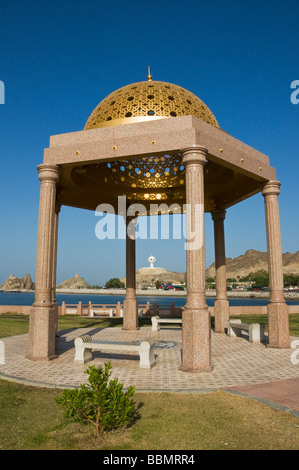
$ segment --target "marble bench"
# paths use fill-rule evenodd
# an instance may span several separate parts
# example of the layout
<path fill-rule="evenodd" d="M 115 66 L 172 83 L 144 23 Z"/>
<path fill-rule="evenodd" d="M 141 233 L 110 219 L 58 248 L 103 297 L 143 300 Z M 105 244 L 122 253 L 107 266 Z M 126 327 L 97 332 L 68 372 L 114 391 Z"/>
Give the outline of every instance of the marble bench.
<path fill-rule="evenodd" d="M 81 335 L 75 339 L 75 354 L 74 363 L 85 364 L 93 359 L 92 351 L 110 351 L 122 353 L 133 352 L 138 352 L 140 358 L 139 367 L 149 369 L 156 364 L 154 352 L 155 344 L 155 340 L 150 338 L 142 341 L 139 343 L 135 342 L 105 341 L 94 341 L 90 335 Z"/>
<path fill-rule="evenodd" d="M 249 335 L 249 342 L 253 343 L 260 342 L 264 339 L 264 329 L 265 325 L 262 323 L 243 323 L 240 319 L 228 320 L 228 328 L 227 332 L 228 336 L 234 337 L 238 336 L 239 338 L 242 334 L 242 331 L 246 331 Z"/>
<path fill-rule="evenodd" d="M 158 316 L 154 316 L 151 318 L 152 326 L 152 331 L 156 331 L 160 330 L 160 323 L 173 324 L 182 324 L 182 319 L 161 318 Z"/>
<path fill-rule="evenodd" d="M 96 315 L 100 315 L 98 316 L 105 315 L 111 317 L 113 317 L 113 309 L 103 309 L 95 308 L 90 310 L 90 317 L 94 317 Z"/>

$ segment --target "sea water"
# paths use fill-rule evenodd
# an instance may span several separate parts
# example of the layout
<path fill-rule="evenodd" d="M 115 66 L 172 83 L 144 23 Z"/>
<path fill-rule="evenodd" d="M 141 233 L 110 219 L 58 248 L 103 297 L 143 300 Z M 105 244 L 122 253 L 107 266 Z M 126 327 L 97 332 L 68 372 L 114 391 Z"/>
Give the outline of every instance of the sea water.
<path fill-rule="evenodd" d="M 80 300 L 84 304 L 88 304 L 90 302 L 94 304 L 117 304 L 118 301 L 123 302 L 125 297 L 124 295 L 116 295 L 85 294 L 56 294 L 56 298 L 59 306 L 61 306 L 63 301 L 67 304 L 78 304 Z M 0 292 L 0 305 L 32 305 L 34 301 L 34 292 Z M 184 306 L 186 302 L 186 296 L 165 296 L 143 295 L 141 296 L 137 296 L 138 304 L 145 304 L 148 302 L 153 305 L 156 301 L 158 305 L 169 305 L 174 302 L 176 307 Z M 228 298 L 230 306 L 244 306 L 267 305 L 269 301 L 265 298 Z M 287 305 L 299 305 L 299 300 L 293 300 L 287 299 Z M 207 297 L 206 300 L 208 306 L 213 306 L 215 299 Z"/>

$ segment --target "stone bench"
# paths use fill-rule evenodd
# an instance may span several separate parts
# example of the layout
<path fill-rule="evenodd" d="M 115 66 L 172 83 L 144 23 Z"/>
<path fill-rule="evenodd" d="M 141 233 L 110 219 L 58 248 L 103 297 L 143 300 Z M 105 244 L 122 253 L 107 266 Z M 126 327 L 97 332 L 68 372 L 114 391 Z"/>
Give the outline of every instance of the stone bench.
<path fill-rule="evenodd" d="M 160 323 L 165 323 L 170 324 L 168 323 L 177 324 L 182 324 L 182 319 L 175 319 L 165 318 L 161 318 L 158 316 L 154 316 L 151 318 L 152 326 L 152 331 L 156 331 L 160 330 Z"/>
<path fill-rule="evenodd" d="M 264 339 L 264 329 L 265 325 L 262 323 L 243 323 L 240 319 L 228 320 L 228 328 L 227 332 L 228 336 L 235 337 L 239 337 L 242 335 L 242 331 L 246 331 L 249 335 L 249 342 L 253 343 L 260 342 Z"/>
<path fill-rule="evenodd" d="M 144 340 L 139 343 L 135 342 L 129 343 L 130 342 L 106 341 L 94 341 L 90 335 L 81 335 L 75 339 L 75 354 L 74 363 L 85 364 L 93 359 L 92 350 L 101 351 L 113 351 L 122 353 L 131 352 L 138 352 L 140 358 L 139 367 L 149 369 L 156 364 L 154 352 L 155 345 L 155 341 L 151 338 Z"/>
<path fill-rule="evenodd" d="M 103 315 L 107 316 L 108 315 L 109 317 L 113 317 L 113 309 L 105 309 L 95 308 L 90 310 L 90 317 L 94 317 L 95 315 L 99 315 L 99 316 Z"/>

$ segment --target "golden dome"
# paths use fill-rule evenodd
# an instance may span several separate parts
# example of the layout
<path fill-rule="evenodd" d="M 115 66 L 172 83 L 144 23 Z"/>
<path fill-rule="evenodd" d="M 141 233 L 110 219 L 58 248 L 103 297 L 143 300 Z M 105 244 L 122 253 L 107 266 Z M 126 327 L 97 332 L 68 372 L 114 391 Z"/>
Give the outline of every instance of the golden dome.
<path fill-rule="evenodd" d="M 150 120 L 182 116 L 193 115 L 214 126 L 219 128 L 218 122 L 210 110 L 197 96 L 185 89 L 179 86 L 165 82 L 157 81 L 152 81 L 150 74 L 147 81 L 139 82 L 125 86 L 115 91 L 109 95 L 101 102 L 98 105 L 91 114 L 86 123 L 84 130 L 96 128 Z"/>

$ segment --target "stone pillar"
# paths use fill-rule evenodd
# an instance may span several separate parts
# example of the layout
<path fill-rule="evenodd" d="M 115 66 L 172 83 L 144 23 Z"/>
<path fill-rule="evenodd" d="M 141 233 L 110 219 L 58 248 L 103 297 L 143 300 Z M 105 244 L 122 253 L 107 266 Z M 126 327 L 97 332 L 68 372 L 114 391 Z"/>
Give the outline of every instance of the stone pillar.
<path fill-rule="evenodd" d="M 280 182 L 276 181 L 269 181 L 262 186 L 262 193 L 264 197 L 267 238 L 268 260 L 269 281 L 270 285 L 270 296 L 269 303 L 267 307 L 268 317 L 269 346 L 275 348 L 290 348 L 289 325 L 289 316 L 288 307 L 285 301 L 284 294 L 283 269 L 282 260 L 280 225 L 279 213 L 278 196 L 280 192 Z"/>
<path fill-rule="evenodd" d="M 227 323 L 229 319 L 229 302 L 227 298 L 227 286 L 226 271 L 225 248 L 224 222 L 226 211 L 224 210 L 213 210 L 211 214 L 214 224 L 214 234 L 215 256 L 216 280 L 216 299 L 214 305 L 215 328 L 215 332 L 223 333 L 227 327 Z"/>
<path fill-rule="evenodd" d="M 135 242 L 135 228 L 137 220 L 135 216 L 127 216 L 126 219 L 126 296 L 124 301 L 123 316 L 123 330 L 134 330 L 138 329 L 138 302 L 136 298 L 136 268 L 135 253 L 136 249 Z"/>
<path fill-rule="evenodd" d="M 205 259 L 204 236 L 204 166 L 206 161 L 207 151 L 205 148 L 198 146 L 192 147 L 181 149 L 182 160 L 182 164 L 185 165 L 186 191 L 187 225 L 186 235 L 187 241 L 186 247 L 187 255 L 187 299 L 185 309 L 182 315 L 183 320 L 182 325 L 182 365 L 180 369 L 187 372 L 209 372 L 213 370 L 211 363 L 211 335 L 210 314 L 207 307 L 205 293 Z"/>
<path fill-rule="evenodd" d="M 53 276 L 54 225 L 55 213 L 56 188 L 59 178 L 59 167 L 56 165 L 38 165 L 39 178 L 41 183 L 40 188 L 39 222 L 38 227 L 37 253 L 36 266 L 35 299 L 30 315 L 29 330 L 29 344 L 27 357 L 32 360 L 49 360 L 55 358 L 56 312 L 53 306 L 52 290 Z"/>
<path fill-rule="evenodd" d="M 55 207 L 54 226 L 54 230 L 53 253 L 53 260 L 52 283 L 52 297 L 53 307 L 55 308 L 56 314 L 56 336 L 58 336 L 58 303 L 56 297 L 56 284 L 57 262 L 57 257 L 58 235 L 58 229 L 59 215 L 61 207 L 60 203 L 56 202 Z"/>
<path fill-rule="evenodd" d="M 77 311 L 77 315 L 79 316 L 83 316 L 83 312 L 82 303 L 81 301 L 78 302 Z"/>

